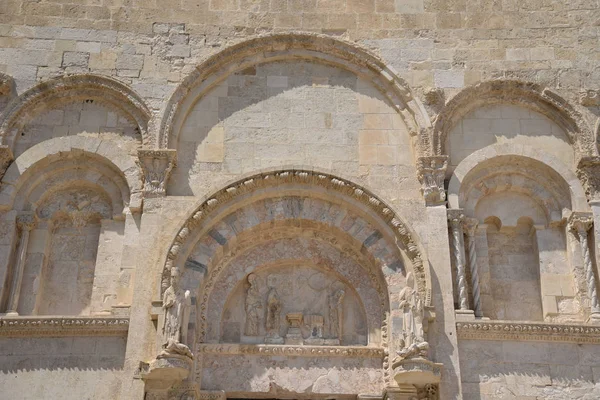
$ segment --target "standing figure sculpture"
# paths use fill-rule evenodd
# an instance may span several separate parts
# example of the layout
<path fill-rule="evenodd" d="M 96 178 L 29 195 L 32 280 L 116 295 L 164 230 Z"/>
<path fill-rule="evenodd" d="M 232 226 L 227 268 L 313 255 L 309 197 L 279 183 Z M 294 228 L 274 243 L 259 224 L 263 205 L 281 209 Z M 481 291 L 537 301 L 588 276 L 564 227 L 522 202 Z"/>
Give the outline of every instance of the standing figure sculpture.
<path fill-rule="evenodd" d="M 164 319 L 162 330 L 163 337 L 162 342 L 163 351 L 160 355 L 165 356 L 176 354 L 192 358 L 192 354 L 188 346 L 183 343 L 186 339 L 188 326 L 191 302 L 190 290 L 184 291 L 179 285 L 179 270 L 172 267 L 171 272 L 170 285 L 166 290 L 163 296 Z"/>
<path fill-rule="evenodd" d="M 267 338 L 272 339 L 280 339 L 279 331 L 280 327 L 280 316 L 282 308 L 281 302 L 278 295 L 276 288 L 272 287 L 268 293 L 267 302 L 267 319 L 266 324 L 267 334 Z"/>
<path fill-rule="evenodd" d="M 329 298 L 329 333 L 331 338 L 338 339 L 341 343 L 342 333 L 342 304 L 345 293 L 344 289 L 339 289 L 332 294 Z"/>
<path fill-rule="evenodd" d="M 263 307 L 263 301 L 261 297 L 260 290 L 257 280 L 257 276 L 254 274 L 249 274 L 247 279 L 249 286 L 246 297 L 245 306 L 246 317 L 245 328 L 245 336 L 259 336 L 259 330 Z"/>
<path fill-rule="evenodd" d="M 407 286 L 400 292 L 399 299 L 399 307 L 403 313 L 403 337 L 401 341 L 401 349 L 398 353 L 398 356 L 403 359 L 415 356 L 425 356 L 429 345 L 424 339 L 423 324 L 424 310 L 422 301 L 416 289 L 413 275 L 410 271 L 407 275 Z"/>

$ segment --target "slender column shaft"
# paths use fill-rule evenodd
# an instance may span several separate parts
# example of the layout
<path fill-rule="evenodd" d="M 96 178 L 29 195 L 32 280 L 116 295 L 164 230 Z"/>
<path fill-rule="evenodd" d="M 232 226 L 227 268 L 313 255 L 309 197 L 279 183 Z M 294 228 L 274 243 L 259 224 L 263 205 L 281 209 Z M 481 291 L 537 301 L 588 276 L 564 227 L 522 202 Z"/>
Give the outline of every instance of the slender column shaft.
<path fill-rule="evenodd" d="M 20 232 L 20 237 L 17 256 L 13 278 L 11 284 L 11 294 L 8 306 L 8 315 L 18 315 L 17 311 L 18 307 L 22 282 L 25 266 L 27 251 L 29 240 L 30 232 L 33 228 L 35 224 L 35 218 L 33 214 L 25 214 L 17 216 L 17 225 Z"/>
<path fill-rule="evenodd" d="M 591 314 L 594 319 L 598 319 L 600 316 L 600 303 L 598 297 L 595 277 L 591 260 L 588 239 L 588 232 L 593 223 L 593 219 L 591 215 L 583 214 L 573 214 L 569 223 L 570 229 L 577 235 L 581 248 L 585 275 L 587 291 L 591 304 Z"/>
<path fill-rule="evenodd" d="M 468 252 L 468 258 L 467 262 L 471 277 L 471 287 L 473 298 L 473 304 L 474 312 L 476 317 L 483 317 L 481 306 L 480 288 L 478 272 L 477 259 L 475 244 L 475 236 L 478 224 L 478 220 L 474 218 L 466 218 L 464 226 Z"/>
<path fill-rule="evenodd" d="M 453 253 L 456 269 L 456 283 L 458 292 L 459 310 L 468 310 L 468 300 L 465 267 L 463 255 L 464 255 L 464 239 L 463 235 L 462 224 L 464 217 L 461 210 L 449 210 L 448 217 L 450 223 L 453 239 Z"/>

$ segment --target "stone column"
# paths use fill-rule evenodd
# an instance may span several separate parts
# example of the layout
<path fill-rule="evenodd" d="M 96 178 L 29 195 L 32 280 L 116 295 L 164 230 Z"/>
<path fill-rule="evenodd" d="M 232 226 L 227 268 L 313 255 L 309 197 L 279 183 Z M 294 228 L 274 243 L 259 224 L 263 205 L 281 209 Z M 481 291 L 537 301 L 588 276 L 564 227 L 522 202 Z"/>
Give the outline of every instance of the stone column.
<path fill-rule="evenodd" d="M 454 262 L 456 270 L 456 289 L 458 292 L 458 300 L 459 308 L 457 311 L 458 314 L 463 314 L 467 316 L 473 315 L 473 311 L 469 309 L 467 290 L 467 283 L 465 267 L 463 223 L 465 217 L 462 209 L 453 209 L 447 211 L 448 219 L 451 228 L 452 238 L 452 253 L 454 258 Z"/>
<path fill-rule="evenodd" d="M 591 305 L 591 312 L 590 321 L 596 323 L 600 323 L 600 303 L 598 298 L 596 282 L 593 266 L 590 254 L 588 239 L 588 232 L 593 224 L 593 218 L 591 213 L 573 213 L 569 220 L 569 229 L 576 234 L 580 244 L 582 254 L 587 290 Z"/>
<path fill-rule="evenodd" d="M 13 271 L 10 296 L 8 306 L 7 315 L 12 316 L 18 316 L 18 311 L 19 300 L 22 282 L 26 259 L 30 233 L 35 225 L 35 215 L 31 213 L 17 215 L 17 226 L 20 233 L 20 238 L 17 250 L 17 257 L 14 264 L 16 268 Z"/>
<path fill-rule="evenodd" d="M 477 262 L 476 247 L 476 233 L 479 221 L 475 218 L 466 218 L 463 224 L 463 228 L 466 235 L 466 247 L 468 250 L 468 256 L 467 263 L 471 277 L 471 287 L 473 302 L 474 313 L 476 317 L 483 317 L 481 305 L 480 285 Z"/>
<path fill-rule="evenodd" d="M 427 206 L 437 206 L 445 203 L 446 199 L 446 195 L 444 187 L 444 181 L 448 160 L 448 156 L 428 156 L 424 157 L 419 157 L 417 167 L 418 165 L 418 178 L 422 186 L 421 190 Z"/>
<path fill-rule="evenodd" d="M 176 150 L 163 149 L 159 150 L 151 150 L 146 149 L 142 150 L 138 150 L 138 164 L 142 170 L 144 183 L 143 192 L 144 198 L 159 197 L 166 196 L 166 187 L 172 170 L 176 165 Z"/>

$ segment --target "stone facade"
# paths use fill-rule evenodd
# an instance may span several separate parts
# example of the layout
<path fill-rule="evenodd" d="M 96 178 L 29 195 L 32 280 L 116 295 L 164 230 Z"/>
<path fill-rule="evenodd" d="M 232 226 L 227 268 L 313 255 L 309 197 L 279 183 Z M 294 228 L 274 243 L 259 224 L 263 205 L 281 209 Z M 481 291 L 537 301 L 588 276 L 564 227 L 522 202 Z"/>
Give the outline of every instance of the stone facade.
<path fill-rule="evenodd" d="M 591 399 L 600 398 L 600 315 L 599 284 L 600 192 L 598 27 L 599 7 L 596 1 L 376 0 L 234 0 L 126 1 L 0 0 L 0 381 L 3 397 L 18 399 L 337 399 Z"/>

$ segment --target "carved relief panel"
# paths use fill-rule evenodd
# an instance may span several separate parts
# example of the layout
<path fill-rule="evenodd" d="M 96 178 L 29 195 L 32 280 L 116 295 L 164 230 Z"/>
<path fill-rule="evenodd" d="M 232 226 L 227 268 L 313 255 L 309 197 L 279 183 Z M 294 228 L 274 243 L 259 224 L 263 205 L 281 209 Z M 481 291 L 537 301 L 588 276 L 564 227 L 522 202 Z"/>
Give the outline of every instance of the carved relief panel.
<path fill-rule="evenodd" d="M 338 277 L 309 266 L 294 265 L 258 270 L 242 278 L 228 299 L 221 321 L 221 341 L 231 343 L 254 343 L 306 345 L 367 345 L 367 327 L 364 309 L 356 293 Z"/>

